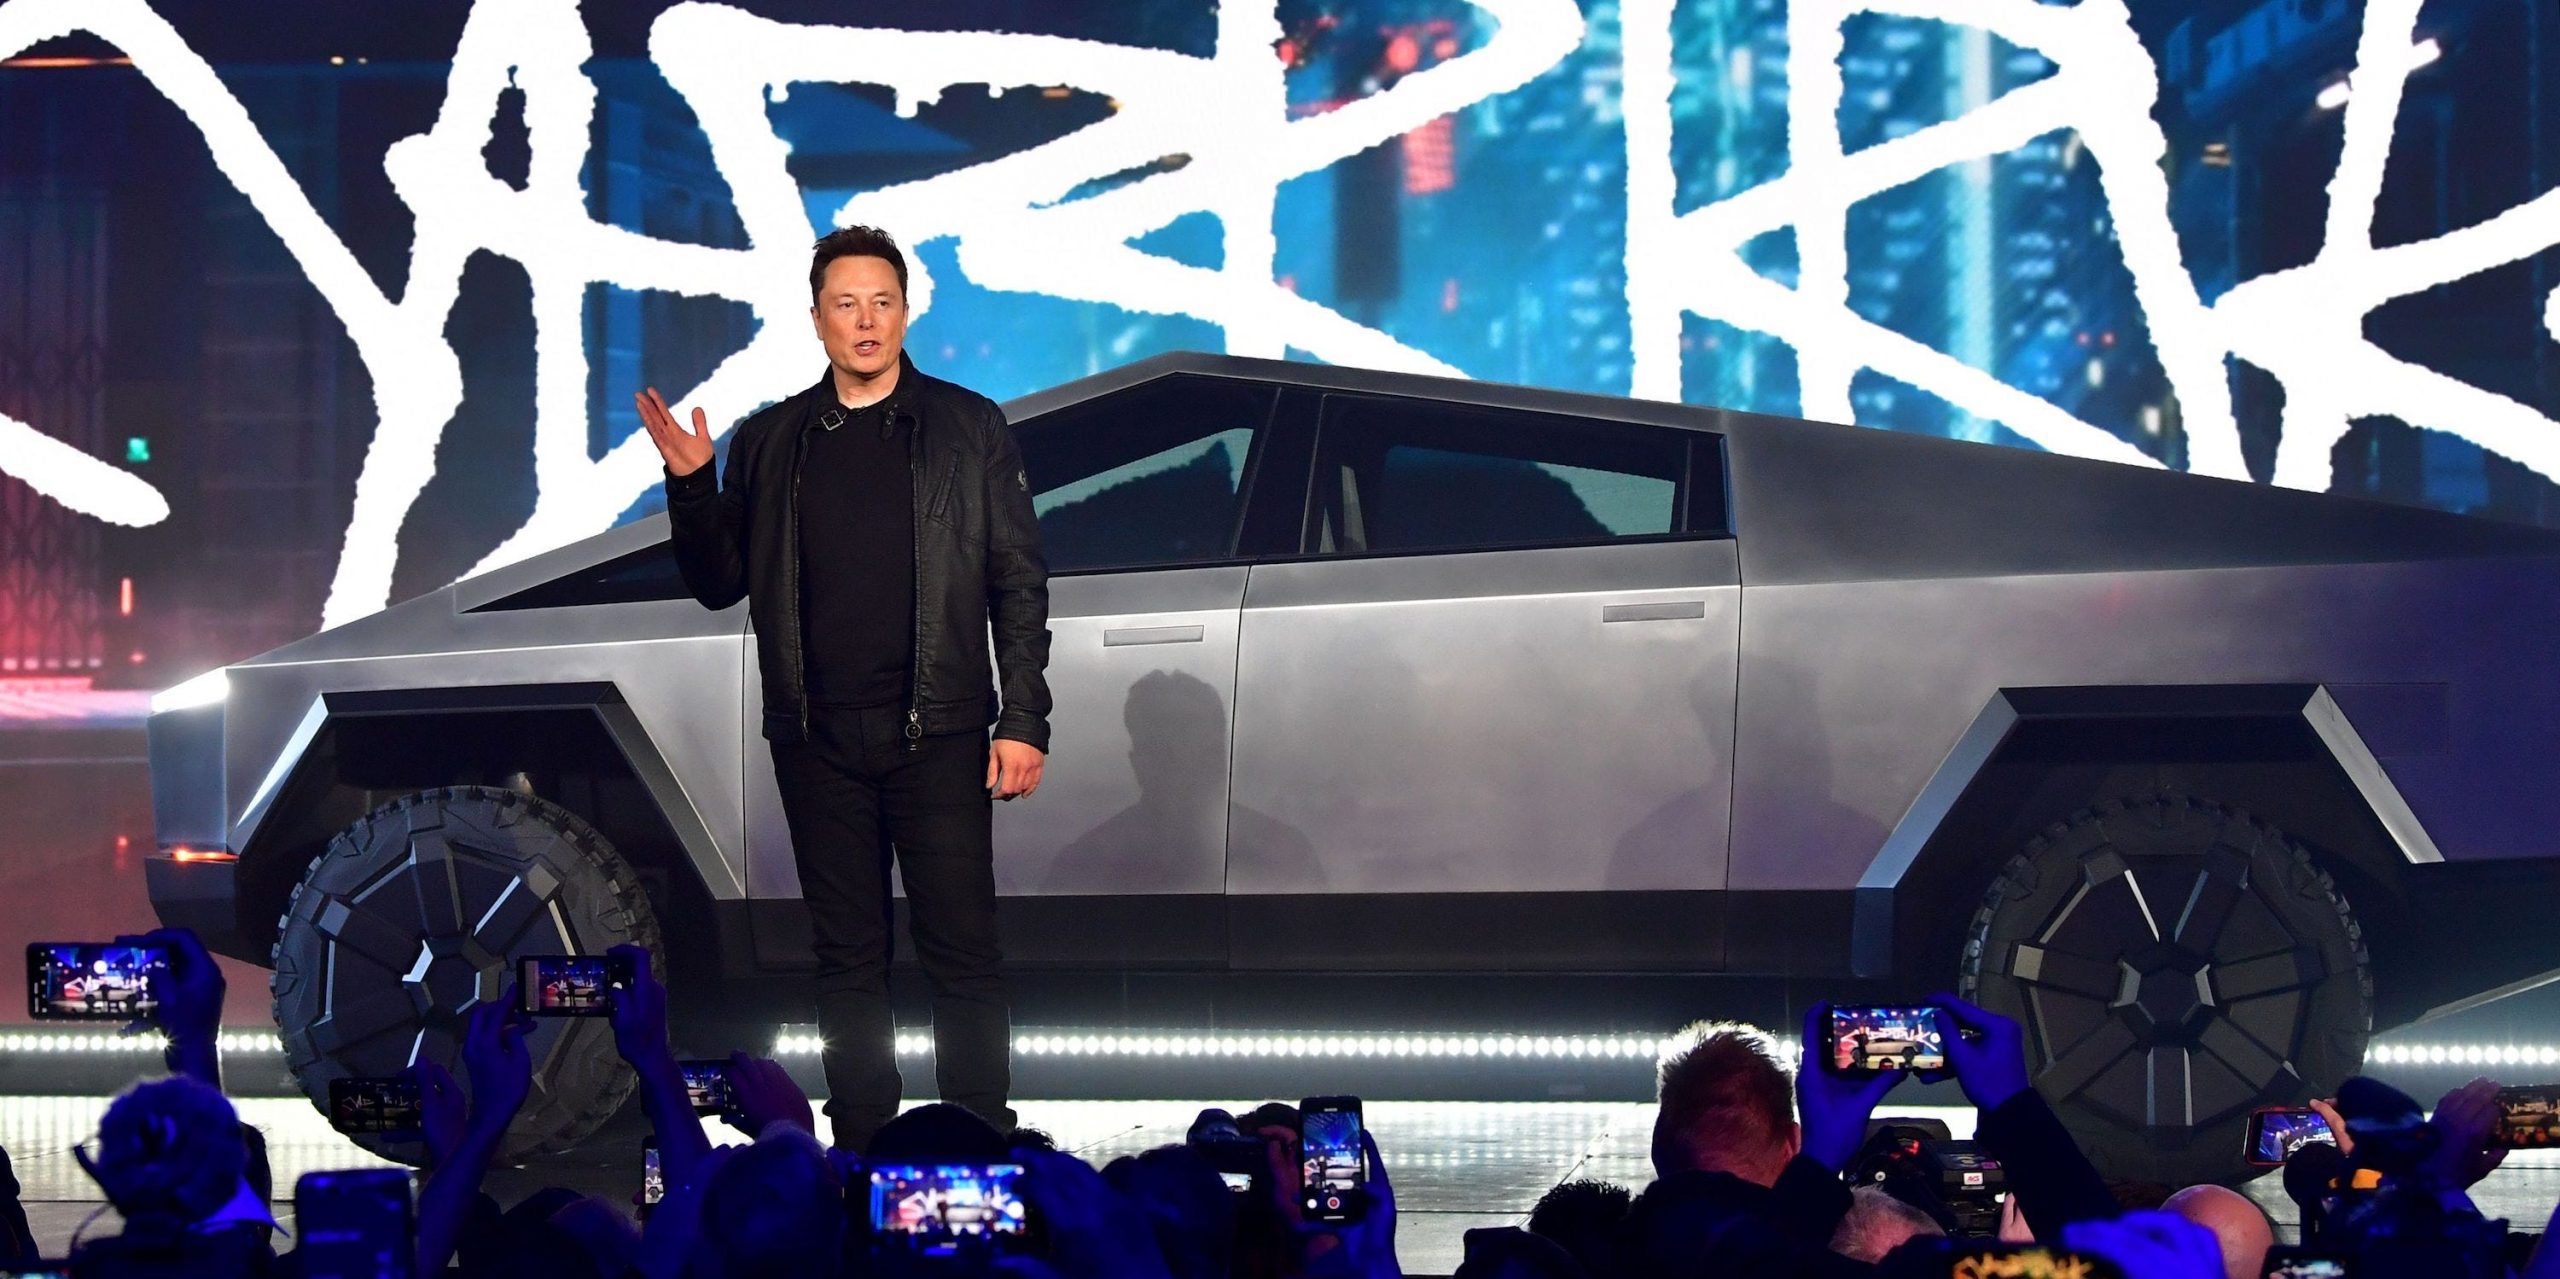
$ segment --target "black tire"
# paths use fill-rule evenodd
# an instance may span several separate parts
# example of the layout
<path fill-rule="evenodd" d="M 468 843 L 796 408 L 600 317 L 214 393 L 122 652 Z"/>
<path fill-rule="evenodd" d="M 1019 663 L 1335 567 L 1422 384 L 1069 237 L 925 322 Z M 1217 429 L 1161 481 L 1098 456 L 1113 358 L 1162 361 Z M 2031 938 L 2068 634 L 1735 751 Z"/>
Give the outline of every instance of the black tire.
<path fill-rule="evenodd" d="M 2211 802 L 2172 793 L 2111 800 L 2054 826 L 2009 862 L 1987 893 L 1968 933 L 1959 988 L 1973 1002 L 2023 1022 L 2035 1082 L 2098 1166 L 2111 1176 L 2182 1184 L 2242 1177 L 2241 1144 L 2249 1110 L 2326 1094 L 2360 1069 L 2371 1030 L 2372 987 L 2367 950 L 2349 904 L 2301 846 L 2271 824 Z"/>
<path fill-rule="evenodd" d="M 289 1067 L 313 1102 L 325 1111 L 331 1079 L 396 1074 L 417 1058 L 434 1060 L 467 1084 L 458 1049 L 465 1016 L 480 1003 L 500 998 L 522 956 L 596 953 L 626 941 L 659 953 L 660 927 L 638 879 L 595 828 L 559 805 L 508 789 L 458 785 L 409 795 L 379 807 L 335 836 L 292 893 L 273 949 L 271 990 Z M 538 1018 L 528 1037 L 535 1085 L 500 1154 L 503 1160 L 567 1149 L 608 1120 L 634 1088 L 635 1078 L 616 1052 L 607 1019 L 596 1017 Z M 367 1136 L 359 1143 L 389 1158 L 418 1162 L 422 1145 Z"/>

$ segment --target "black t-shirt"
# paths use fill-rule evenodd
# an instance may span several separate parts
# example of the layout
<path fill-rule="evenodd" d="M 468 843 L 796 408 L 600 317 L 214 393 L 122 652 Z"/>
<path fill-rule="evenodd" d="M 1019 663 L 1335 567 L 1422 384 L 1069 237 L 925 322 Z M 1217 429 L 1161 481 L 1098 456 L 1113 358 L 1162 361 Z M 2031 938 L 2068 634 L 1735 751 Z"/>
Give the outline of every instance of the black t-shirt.
<path fill-rule="evenodd" d="M 863 706 L 902 701 L 908 696 L 914 637 L 914 517 L 909 450 L 910 427 L 901 419 L 884 440 L 882 404 L 846 411 L 846 420 L 833 430 L 811 423 L 797 490 L 802 562 L 801 591 L 807 695 L 812 706 Z"/>

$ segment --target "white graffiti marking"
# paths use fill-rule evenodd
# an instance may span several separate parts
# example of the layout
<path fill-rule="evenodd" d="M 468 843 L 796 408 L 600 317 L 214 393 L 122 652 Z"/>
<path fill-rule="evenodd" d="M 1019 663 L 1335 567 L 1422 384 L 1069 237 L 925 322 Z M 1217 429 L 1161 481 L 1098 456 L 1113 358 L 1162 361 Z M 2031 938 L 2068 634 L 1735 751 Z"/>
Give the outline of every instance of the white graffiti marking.
<path fill-rule="evenodd" d="M 385 153 L 384 168 L 418 228 L 399 302 L 384 296 L 324 222 L 214 72 L 144 0 L 9 0 L 0 6 L 0 54 L 82 29 L 113 43 L 202 133 L 217 166 L 267 221 L 346 330 L 371 377 L 378 415 L 322 622 L 335 626 L 387 604 L 401 525 L 432 475 L 436 446 L 462 395 L 460 360 L 444 333 L 467 257 L 483 250 L 518 260 L 530 277 L 536 346 L 535 512 L 472 571 L 486 571 L 600 531 L 659 479 L 656 455 L 638 434 L 589 459 L 582 297 L 593 283 L 745 302 L 759 323 L 755 337 L 677 399 L 705 407 L 718 426 L 805 373 L 807 215 L 764 108 L 799 81 L 888 85 L 904 115 L 955 85 L 1069 86 L 1118 100 L 1109 119 L 1016 155 L 853 197 L 835 217 L 885 226 L 910 245 L 950 237 L 960 269 L 978 286 L 1197 318 L 1222 326 L 1227 351 L 1275 357 L 1292 345 L 1330 362 L 1459 375 L 1448 363 L 1278 286 L 1272 211 L 1279 186 L 1445 114 L 1522 86 L 1580 48 L 1585 28 L 1572 0 L 1475 0 L 1496 27 L 1486 45 L 1332 112 L 1289 120 L 1273 9 L 1222 4 L 1211 57 L 1059 37 L 789 25 L 713 3 L 677 4 L 652 26 L 649 56 L 699 119 L 751 246 L 735 251 L 651 238 L 592 219 L 579 181 L 597 92 L 580 68 L 592 51 L 572 0 L 476 4 L 456 50 L 438 120 Z M 1849 383 L 1861 368 L 1886 373 L 2058 452 L 2151 464 L 2134 446 L 1969 364 L 1866 321 L 1847 308 L 1846 210 L 1864 197 L 2072 126 L 2101 161 L 2104 194 L 2163 368 L 2179 398 L 2196 471 L 2243 474 L 2223 360 L 2232 354 L 2273 372 L 2289 391 L 2276 480 L 2324 487 L 2327 451 L 2352 415 L 2385 413 L 2462 437 L 2560 477 L 2560 426 L 2525 406 L 2384 355 L 2361 338 L 2361 318 L 2383 302 L 2516 260 L 2560 241 L 2560 192 L 2423 243 L 2373 248 L 2370 220 L 2405 76 L 2418 0 L 2372 0 L 2322 254 L 2309 265 L 2244 282 L 2208 308 L 2196 297 L 2168 221 L 2155 70 L 2117 0 L 2057 8 L 2022 0 L 1798 0 L 1789 13 L 1790 169 L 1779 178 L 1674 217 L 1670 108 L 1673 0 L 1627 0 L 1622 13 L 1628 177 L 1627 276 L 1637 396 L 1678 398 L 1681 316 L 1691 312 L 1776 336 L 1797 351 L 1805 416 L 1850 421 Z M 1843 22 L 1863 11 L 1983 27 L 2056 63 L 2057 72 L 1945 123 L 1848 154 L 1837 131 Z M 124 524 L 165 519 L 167 503 L 138 477 L 0 418 L 0 467 L 77 511 Z M 1126 242 L 1196 211 L 1217 217 L 1224 241 L 1220 268 L 1195 268 L 1135 250 Z M 502 91 L 521 89 L 533 159 L 521 191 L 490 175 L 481 156 Z M 1785 226 L 1798 235 L 1801 283 L 1791 289 L 1759 277 L 1738 254 L 1751 237 Z M 1080 183 L 1180 152 L 1193 163 L 1061 204 Z M 911 261 L 913 311 L 931 309 L 931 274 Z M 2560 340 L 2560 293 L 2543 319 Z"/>
<path fill-rule="evenodd" d="M 2075 128 L 2100 163 L 2102 187 L 2150 334 L 2185 418 L 2192 471 L 2246 477 L 2224 361 L 2234 355 L 2276 375 L 2288 393 L 2274 480 L 2312 490 L 2328 486 L 2331 448 L 2355 415 L 2387 415 L 2465 439 L 2560 478 L 2560 424 L 2522 404 L 2389 356 L 2362 337 L 2363 318 L 2382 303 L 2527 257 L 2560 242 L 2560 192 L 2551 192 L 2477 225 L 2382 251 L 2371 245 L 2371 220 L 2412 55 L 2418 0 L 2374 0 L 2368 5 L 2322 253 L 2309 265 L 2244 281 L 2208 308 L 2198 298 L 2169 222 L 2163 135 L 2151 117 L 2158 77 L 2121 0 L 2088 0 L 2064 9 L 2024 0 L 1794 0 L 1789 9 L 1790 170 L 1778 178 L 1676 217 L 1671 162 L 1672 0 L 1628 0 L 1624 9 L 1624 109 L 1629 163 L 1627 269 L 1637 396 L 1679 398 L 1681 317 L 1688 312 L 1775 336 L 1796 350 L 1805 416 L 1848 422 L 1850 381 L 1862 367 L 1897 378 L 2057 452 L 2156 465 L 2132 445 L 1968 364 L 1864 319 L 1848 307 L 1846 216 L 1851 204 L 1939 169 L 2011 150 L 2054 129 Z M 1946 122 L 1844 155 L 1837 126 L 1843 22 L 1863 11 L 1982 27 L 2055 63 L 2056 73 Z M 1792 289 L 1757 275 L 1739 251 L 1755 235 L 1791 226 L 1797 235 L 1801 282 Z"/>

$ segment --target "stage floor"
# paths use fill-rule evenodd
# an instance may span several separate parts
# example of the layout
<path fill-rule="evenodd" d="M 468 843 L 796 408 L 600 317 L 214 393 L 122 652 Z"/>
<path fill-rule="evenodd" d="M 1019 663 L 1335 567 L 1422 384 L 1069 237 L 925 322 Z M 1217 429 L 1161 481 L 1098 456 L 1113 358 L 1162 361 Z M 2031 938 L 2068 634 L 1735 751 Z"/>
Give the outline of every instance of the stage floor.
<path fill-rule="evenodd" d="M 1399 1204 L 1398 1249 L 1408 1274 L 1441 1276 L 1456 1269 L 1467 1228 L 1521 1223 L 1541 1195 L 1560 1182 L 1591 1177 L 1639 1189 L 1652 1178 L 1648 1152 L 1654 1108 L 1650 1103 L 1568 1102 L 1480 1103 L 1372 1101 L 1366 1115 L 1386 1159 Z M 58 1254 L 93 1215 L 92 1233 L 115 1228 L 92 1183 L 68 1154 L 70 1146 L 93 1135 L 104 1097 L 0 1097 L 0 1138 L 16 1165 L 31 1223 L 50 1254 Z M 1200 1107 L 1237 1102 L 1160 1101 L 1029 1101 L 1016 1103 L 1021 1116 L 1097 1166 L 1121 1155 L 1180 1140 Z M 280 1202 L 278 1218 L 290 1226 L 293 1179 L 311 1170 L 377 1165 L 380 1161 L 336 1135 L 309 1104 L 297 1099 L 248 1098 L 238 1102 L 245 1119 L 267 1132 Z M 493 1174 L 489 1188 L 503 1204 L 544 1185 L 567 1185 L 584 1192 L 627 1199 L 636 1185 L 637 1148 L 645 1127 L 630 1109 L 578 1152 Z M 2541 1230 L 2560 1191 L 2560 1152 L 2517 1153 L 2475 1193 L 2484 1211 L 2520 1229 Z M 2277 1178 L 2265 1176 L 2245 1187 L 2289 1232 L 2294 1214 Z M 1970 1132 L 1970 1109 L 1914 1107 L 1891 1112 L 1941 1117 L 1961 1138 Z M 724 1125 L 714 1125 L 715 1141 L 743 1140 Z"/>

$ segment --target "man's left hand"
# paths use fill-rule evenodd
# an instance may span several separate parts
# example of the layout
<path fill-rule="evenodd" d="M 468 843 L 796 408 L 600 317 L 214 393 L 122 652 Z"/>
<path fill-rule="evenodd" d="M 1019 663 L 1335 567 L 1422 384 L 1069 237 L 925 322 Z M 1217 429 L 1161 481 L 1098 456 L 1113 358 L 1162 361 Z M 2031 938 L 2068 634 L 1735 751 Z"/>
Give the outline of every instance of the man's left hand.
<path fill-rule="evenodd" d="M 995 800 L 1009 800 L 1032 793 L 1041 781 L 1045 759 L 1044 752 L 1023 742 L 1007 738 L 998 738 L 991 741 L 985 786 Z"/>

